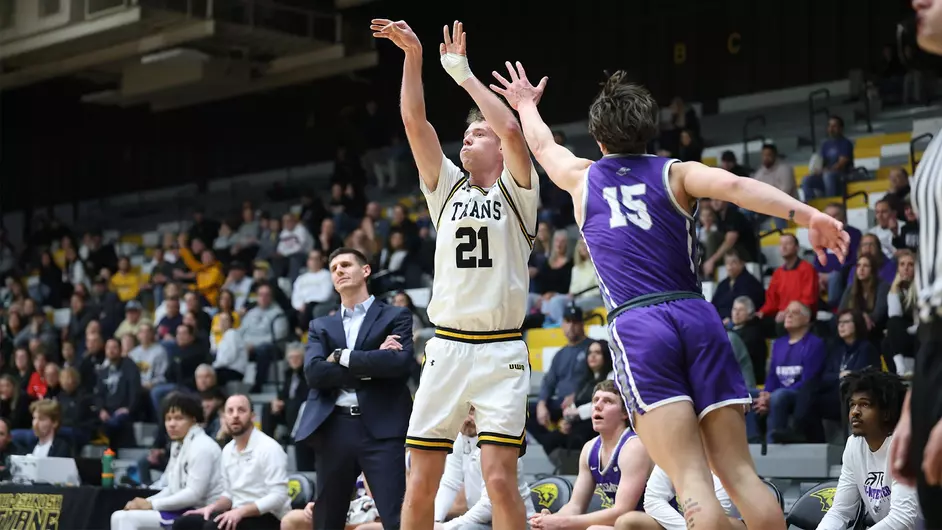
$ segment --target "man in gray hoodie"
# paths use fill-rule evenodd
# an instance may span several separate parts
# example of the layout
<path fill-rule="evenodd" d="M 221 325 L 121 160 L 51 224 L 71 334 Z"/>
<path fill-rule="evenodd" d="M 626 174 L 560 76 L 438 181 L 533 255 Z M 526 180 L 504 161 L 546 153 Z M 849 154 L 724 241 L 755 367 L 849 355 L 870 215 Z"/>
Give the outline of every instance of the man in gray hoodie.
<path fill-rule="evenodd" d="M 243 316 L 239 330 L 249 352 L 250 357 L 254 357 L 257 368 L 255 382 L 250 392 L 255 393 L 260 392 L 268 377 L 269 368 L 273 360 L 277 358 L 280 353 L 275 343 L 287 337 L 289 327 L 287 318 L 283 311 L 277 304 L 273 303 L 273 294 L 269 285 L 259 286 L 257 293 L 258 303 Z"/>

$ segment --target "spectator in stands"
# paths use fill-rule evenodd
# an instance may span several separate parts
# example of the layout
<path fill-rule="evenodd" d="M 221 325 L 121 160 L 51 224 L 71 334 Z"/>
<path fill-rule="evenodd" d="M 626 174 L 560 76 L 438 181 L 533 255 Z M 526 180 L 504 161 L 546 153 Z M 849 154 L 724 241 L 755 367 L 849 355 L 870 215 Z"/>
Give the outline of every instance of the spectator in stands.
<path fill-rule="evenodd" d="M 239 331 L 233 328 L 233 318 L 231 312 L 222 312 L 217 314 L 219 321 L 219 329 L 222 335 L 221 341 L 216 342 L 214 334 L 212 343 L 211 352 L 214 356 L 213 367 L 216 372 L 219 385 L 223 386 L 232 381 L 242 381 L 248 366 L 248 350 Z"/>
<path fill-rule="evenodd" d="M 242 312 L 243 314 L 257 305 L 259 289 L 263 286 L 269 287 L 274 300 L 286 315 L 292 311 L 290 300 L 281 288 L 277 284 L 273 277 L 271 266 L 268 262 L 256 261 L 254 265 L 253 276 L 253 283 L 246 304 L 243 308 Z"/>
<path fill-rule="evenodd" d="M 753 227 L 735 205 L 731 206 L 726 201 L 711 199 L 711 205 L 716 214 L 717 231 L 723 235 L 723 242 L 717 250 L 706 258 L 702 265 L 703 273 L 708 277 L 712 277 L 716 267 L 724 257 L 726 252 L 731 249 L 736 248 L 741 258 L 747 262 L 756 261 L 758 254 L 758 241 Z"/>
<path fill-rule="evenodd" d="M 279 241 L 276 248 L 276 255 L 273 260 L 273 264 L 279 276 L 285 276 L 293 281 L 298 275 L 305 262 L 308 253 L 316 243 L 308 231 L 296 218 L 293 214 L 287 213 L 282 218 L 283 227 L 279 235 Z"/>
<path fill-rule="evenodd" d="M 55 329 L 51 322 L 47 320 L 45 312 L 39 308 L 30 316 L 28 325 L 15 336 L 14 341 L 14 346 L 24 346 L 29 345 L 31 341 L 38 339 L 46 350 L 50 352 L 58 352 L 57 334 Z"/>
<path fill-rule="evenodd" d="M 893 432 L 900 417 L 906 388 L 897 376 L 872 370 L 849 375 L 843 386 L 848 408 L 848 415 L 852 435 L 848 438 L 843 455 L 841 473 L 832 503 L 818 525 L 817 530 L 843 530 L 850 522 L 854 521 L 861 503 L 867 515 L 876 523 L 872 528 L 890 528 L 902 530 L 914 530 L 919 513 L 916 489 L 897 482 L 891 470 L 889 455 Z"/>
<path fill-rule="evenodd" d="M 891 209 L 897 213 L 900 220 L 905 221 L 903 214 L 904 210 L 904 201 L 907 200 L 911 190 L 908 172 L 902 167 L 896 167 L 891 169 L 888 176 L 890 184 L 888 190 L 882 199 L 889 203 Z"/>
<path fill-rule="evenodd" d="M 227 401 L 225 407 L 225 420 L 228 431 L 234 437 L 223 450 L 220 462 L 220 469 L 222 476 L 222 493 L 217 500 L 201 508 L 188 511 L 174 522 L 173 530 L 225 530 L 238 527 L 266 530 L 277 530 L 280 526 L 280 520 L 290 509 L 290 499 L 288 489 L 286 454 L 278 443 L 254 427 L 254 416 L 249 398 L 244 395 L 233 395 Z"/>
<path fill-rule="evenodd" d="M 216 343 L 220 342 L 224 331 L 221 327 L 220 323 L 221 315 L 225 314 L 229 315 L 230 321 L 230 325 L 229 329 L 238 329 L 240 325 L 240 315 L 235 308 L 235 301 L 233 293 L 223 289 L 220 293 L 215 311 L 211 321 L 210 334 L 211 342 Z"/>
<path fill-rule="evenodd" d="M 837 316 L 838 330 L 838 340 L 836 345 L 832 348 L 830 353 L 840 359 L 839 378 L 843 378 L 852 372 L 856 372 L 868 368 L 881 369 L 881 358 L 879 352 L 872 342 L 867 339 L 868 332 L 864 314 L 859 311 L 851 309 L 847 309 L 839 312 Z"/>
<path fill-rule="evenodd" d="M 61 333 L 62 340 L 76 342 L 81 341 L 85 335 L 85 330 L 89 322 L 97 317 L 92 308 L 87 307 L 83 296 L 79 294 L 73 294 L 70 298 L 70 315 L 68 324 L 62 328 Z"/>
<path fill-rule="evenodd" d="M 251 204 L 243 205 L 241 212 L 242 220 L 233 239 L 233 244 L 230 249 L 232 260 L 244 263 L 248 263 L 255 259 L 259 248 L 259 239 L 261 235 L 261 227 L 259 222 L 256 218 L 256 213 Z"/>
<path fill-rule="evenodd" d="M 659 140 L 660 148 L 675 154 L 680 146 L 680 135 L 682 130 L 687 130 L 691 131 L 699 136 L 700 132 L 700 123 L 695 109 L 688 107 L 681 97 L 675 97 L 669 107 L 671 115 L 670 119 L 662 122 L 662 130 Z"/>
<path fill-rule="evenodd" d="M 603 381 L 614 379 L 614 367 L 608 342 L 604 340 L 592 341 L 587 350 L 585 375 L 580 385 L 570 400 L 571 402 L 563 411 L 563 417 L 559 423 L 556 437 L 551 432 L 547 438 L 547 442 L 543 444 L 544 451 L 548 454 L 558 447 L 569 449 L 579 448 L 596 435 L 593 430 L 591 418 L 593 409 L 592 397 L 597 385 Z"/>
<path fill-rule="evenodd" d="M 789 303 L 785 312 L 784 325 L 787 335 L 776 339 L 772 347 L 772 354 L 764 390 L 760 392 L 755 402 L 756 413 L 767 416 L 768 436 L 769 443 L 776 443 L 776 433 L 790 430 L 789 423 L 798 402 L 799 391 L 803 385 L 816 382 L 821 375 L 827 356 L 824 341 L 810 333 L 811 310 L 808 306 L 797 300 Z"/>
<path fill-rule="evenodd" d="M 893 239 L 892 245 L 897 249 L 897 258 L 901 250 L 908 250 L 914 253 L 918 253 L 919 241 L 919 223 L 908 197 L 902 204 L 903 219 L 905 223 L 900 229 L 899 235 Z"/>
<path fill-rule="evenodd" d="M 128 357 L 131 351 L 136 348 L 138 344 L 136 336 L 128 334 L 123 336 L 120 341 L 122 354 L 123 357 Z"/>
<path fill-rule="evenodd" d="M 263 411 L 262 418 L 262 429 L 268 436 L 273 436 L 277 425 L 285 425 L 290 431 L 295 426 L 301 409 L 308 397 L 309 388 L 304 373 L 304 352 L 303 345 L 295 344 L 288 347 L 286 355 L 287 366 L 284 376 L 283 383 L 275 399 L 271 401 Z M 295 446 L 297 463 L 297 469 L 303 471 L 312 471 L 314 467 L 313 454 L 307 444 L 302 443 Z"/>
<path fill-rule="evenodd" d="M 313 248 L 320 250 L 323 255 L 328 255 L 341 246 L 343 242 L 337 230 L 337 222 L 333 219 L 329 217 L 324 219 L 321 223 L 320 229 L 314 242 Z M 303 258 L 306 259 L 306 251 Z M 309 247 L 307 251 L 312 250 Z"/>
<path fill-rule="evenodd" d="M 31 423 L 28 397 L 20 395 L 19 385 L 14 377 L 5 373 L 0 378 L 0 417 L 6 418 L 10 421 L 11 431 L 19 429 L 31 429 Z"/>
<path fill-rule="evenodd" d="M 893 209 L 890 202 L 884 198 L 876 203 L 874 209 L 877 224 L 870 229 L 869 233 L 875 235 L 880 241 L 885 258 L 893 260 L 896 249 L 893 244 L 894 239 L 901 235 L 901 229 L 907 224 L 898 218 L 896 210 Z"/>
<path fill-rule="evenodd" d="M 202 425 L 207 435 L 215 439 L 221 428 L 222 422 L 221 417 L 224 404 L 227 397 L 220 387 L 214 387 L 205 391 L 199 393 L 204 416 L 204 421 Z"/>
<path fill-rule="evenodd" d="M 917 296 L 913 283 L 915 275 L 915 256 L 909 249 L 899 252 L 897 274 L 892 283 L 887 298 L 888 316 L 886 337 L 882 344 L 882 350 L 886 357 L 894 361 L 896 372 L 902 376 L 907 377 L 911 376 L 914 368 L 914 355 L 917 350 L 916 339 L 916 334 L 917 329 L 915 316 L 916 312 Z"/>
<path fill-rule="evenodd" d="M 474 419 L 474 411 L 472 407 L 454 442 L 454 450 L 446 457 L 445 468 L 435 499 L 435 530 L 451 530 L 485 525 L 489 527 L 492 517 L 492 506 L 484 483 L 477 429 Z M 528 518 L 535 514 L 529 487 L 523 476 L 523 463 L 520 459 L 517 466 L 517 489 L 523 500 Z M 452 511 L 454 505 L 463 506 L 464 510 Z M 459 496 L 465 497 L 458 501 Z"/>
<path fill-rule="evenodd" d="M 364 221 L 368 223 L 373 227 L 374 233 L 382 239 L 387 239 L 390 228 L 389 221 L 383 218 L 381 206 L 375 201 L 371 201 L 366 206 L 364 217 Z"/>
<path fill-rule="evenodd" d="M 38 352 L 32 355 L 32 359 L 34 370 L 30 376 L 26 385 L 27 395 L 31 400 L 36 400 L 44 398 L 48 390 L 45 377 L 45 370 L 47 363 L 46 353 Z"/>
<path fill-rule="evenodd" d="M 693 131 L 685 129 L 680 131 L 679 142 L 679 147 L 676 153 L 676 158 L 685 162 L 701 162 L 703 148 L 699 136 Z"/>
<path fill-rule="evenodd" d="M 232 227 L 228 221 L 223 221 L 220 226 L 219 233 L 212 243 L 212 247 L 218 259 L 224 264 L 228 263 L 232 258 L 231 249 L 236 240 L 236 235 Z"/>
<path fill-rule="evenodd" d="M 154 249 L 153 255 L 149 264 L 150 274 L 149 286 L 154 298 L 154 303 L 158 306 L 164 301 L 164 291 L 167 284 L 171 282 L 174 277 L 173 271 L 181 266 L 177 261 L 171 262 L 165 259 L 165 250 L 159 247 Z"/>
<path fill-rule="evenodd" d="M 312 250 L 308 255 L 306 272 L 300 275 L 295 281 L 292 289 L 291 300 L 292 306 L 297 312 L 298 327 L 305 330 L 311 319 L 324 315 L 329 308 L 334 306 L 334 290 L 329 271 L 324 267 L 324 255 L 318 250 Z"/>
<path fill-rule="evenodd" d="M 229 291 L 234 297 L 234 307 L 236 311 L 242 311 L 245 306 L 248 296 L 251 290 L 252 280 L 246 273 L 246 267 L 244 263 L 240 261 L 233 261 L 229 266 L 229 270 L 227 278 L 222 288 L 225 291 Z"/>
<path fill-rule="evenodd" d="M 114 292 L 108 291 L 108 281 L 101 276 L 97 276 L 94 281 L 93 288 L 88 301 L 89 305 L 95 307 L 98 314 L 96 318 L 101 324 L 101 331 L 102 335 L 108 337 L 112 336 L 124 318 L 124 314 L 125 306 Z"/>
<path fill-rule="evenodd" d="M 94 398 L 81 388 L 81 381 L 79 373 L 75 368 L 66 368 L 61 371 L 60 378 L 61 390 L 56 397 L 61 411 L 61 423 L 60 434 L 70 439 L 73 447 L 78 451 L 87 444 L 97 430 L 100 423 L 99 418 L 95 411 Z"/>
<path fill-rule="evenodd" d="M 127 356 L 137 365 L 140 372 L 141 386 L 144 392 L 148 393 L 155 387 L 166 382 L 166 378 L 169 368 L 169 360 L 168 355 L 163 345 L 155 341 L 155 333 L 153 327 L 145 324 L 140 327 L 137 335 L 140 342 Z"/>
<path fill-rule="evenodd" d="M 193 222 L 187 235 L 189 240 L 199 240 L 205 243 L 214 241 L 218 234 L 220 225 L 217 221 L 207 218 L 202 207 L 198 207 L 194 211 L 192 215 Z M 180 250 L 187 249 L 188 245 L 184 244 L 180 244 Z"/>
<path fill-rule="evenodd" d="M 736 154 L 733 151 L 727 150 L 721 154 L 720 167 L 734 174 L 743 177 L 749 177 L 751 172 L 750 168 L 740 165 L 737 160 Z"/>
<path fill-rule="evenodd" d="M 200 425 L 204 419 L 201 405 L 196 397 L 182 393 L 172 393 L 167 398 L 162 416 L 163 422 L 173 446 L 166 472 L 154 486 L 159 492 L 147 498 L 137 497 L 128 502 L 122 511 L 115 511 L 111 517 L 111 530 L 159 530 L 167 526 L 185 511 L 214 502 L 222 492 L 221 471 L 220 467 L 221 451 L 213 439 L 206 434 Z"/>
<path fill-rule="evenodd" d="M 73 367 L 78 367 L 78 361 L 76 358 L 76 353 L 74 343 L 66 341 L 62 343 L 61 350 L 62 364 L 62 368 Z"/>
<path fill-rule="evenodd" d="M 378 266 L 379 272 L 373 280 L 376 284 L 376 291 L 391 291 L 417 287 L 420 283 L 421 270 L 415 262 L 414 252 L 408 247 L 404 233 L 399 229 L 391 229 L 386 247 L 381 251 Z"/>
<path fill-rule="evenodd" d="M 258 304 L 245 314 L 239 331 L 248 349 L 249 354 L 254 356 L 257 368 L 255 381 L 252 392 L 257 393 L 267 381 L 269 368 L 271 364 L 279 355 L 277 343 L 286 338 L 289 330 L 287 317 L 279 306 L 273 303 L 272 288 L 264 284 L 258 290 Z"/>
<path fill-rule="evenodd" d="M 866 234 L 862 236 L 856 257 L 867 255 L 872 258 L 873 271 L 876 271 L 880 280 L 888 284 L 891 284 L 896 274 L 896 262 L 892 259 L 887 259 L 882 249 L 881 243 L 878 237 L 874 234 Z M 856 259 L 852 266 L 851 266 L 847 280 L 847 287 L 849 287 L 856 276 Z"/>
<path fill-rule="evenodd" d="M 413 331 L 414 335 L 419 333 L 419 331 L 428 327 L 427 316 L 423 317 L 423 312 L 419 310 L 413 301 L 412 297 L 406 291 L 398 291 L 393 298 L 391 304 L 397 307 L 402 307 L 408 309 L 413 319 Z"/>
<path fill-rule="evenodd" d="M 58 364 L 49 361 L 44 368 L 44 378 L 46 385 L 46 393 L 42 395 L 42 398 L 47 399 L 56 399 L 61 391 L 60 382 L 60 374 L 61 370 Z"/>
<path fill-rule="evenodd" d="M 819 273 L 824 274 L 827 287 L 827 298 L 829 306 L 833 309 L 837 308 L 850 277 L 851 270 L 854 265 L 852 260 L 848 259 L 842 264 L 835 254 L 827 252 L 827 264 L 822 265 L 818 260 L 814 260 L 814 267 Z M 831 203 L 826 206 L 824 212 L 844 224 L 844 228 L 850 237 L 847 256 L 857 256 L 862 237 L 860 230 L 847 224 L 845 208 L 839 203 Z"/>
<path fill-rule="evenodd" d="M 871 255 L 863 254 L 857 260 L 854 279 L 850 287 L 845 293 L 841 301 L 840 307 L 841 311 L 848 309 L 860 311 L 865 319 L 866 327 L 861 333 L 865 332 L 878 343 L 883 334 L 888 317 L 888 307 L 887 296 L 889 292 L 889 284 L 881 280 L 875 273 L 875 261 Z"/>
<path fill-rule="evenodd" d="M 109 339 L 105 346 L 106 362 L 102 364 L 98 371 L 96 394 L 96 405 L 99 409 L 99 417 L 102 422 L 103 431 L 113 447 L 133 445 L 133 441 L 126 438 L 133 437 L 133 432 L 129 432 L 133 415 L 137 410 L 137 405 L 141 396 L 141 374 L 133 361 L 121 356 L 120 345 L 115 339 Z"/>
<path fill-rule="evenodd" d="M 0 480 L 7 481 L 11 479 L 10 464 L 10 457 L 20 453 L 21 451 L 13 442 L 10 434 L 12 430 L 11 421 L 6 417 L 0 416 Z"/>
<path fill-rule="evenodd" d="M 40 256 L 39 283 L 37 284 L 42 294 L 42 297 L 37 297 L 44 306 L 50 306 L 56 308 L 60 307 L 62 303 L 64 288 L 62 277 L 62 270 L 54 261 L 51 253 L 45 250 Z"/>
<path fill-rule="evenodd" d="M 762 149 L 762 164 L 751 176 L 757 180 L 773 186 L 794 197 L 798 198 L 798 190 L 792 166 L 781 161 L 778 156 L 777 147 L 773 144 L 765 144 Z M 764 216 L 756 216 L 759 221 L 771 220 L 775 228 L 782 229 L 787 228 L 789 221 L 778 218 L 771 218 Z"/>
<path fill-rule="evenodd" d="M 152 325 L 149 319 L 143 316 L 143 306 L 138 300 L 130 300 L 125 306 L 125 318 L 120 324 L 114 334 L 114 338 L 120 339 L 126 335 L 137 335 L 141 327 L 145 325 Z"/>
<path fill-rule="evenodd" d="M 16 277 L 8 276 L 5 281 L 6 290 L 3 297 L 3 306 L 8 309 L 15 304 L 22 304 L 28 296 L 27 291 L 23 285 Z"/>
<path fill-rule="evenodd" d="M 212 250 L 207 248 L 200 240 L 196 239 L 189 246 L 185 234 L 181 233 L 179 237 L 180 256 L 184 263 L 195 275 L 196 282 L 194 288 L 199 293 L 202 300 L 202 305 L 215 306 L 218 294 L 224 282 L 222 267 Z M 199 260 L 195 259 L 195 254 L 200 256 Z"/>
<path fill-rule="evenodd" d="M 592 341 L 585 334 L 582 310 L 571 305 L 563 318 L 562 329 L 568 344 L 556 352 L 549 368 L 546 372 L 542 381 L 538 401 L 530 406 L 527 422 L 527 430 L 541 443 L 552 423 L 562 418 L 562 411 L 570 405 L 585 376 L 586 368 L 586 352 Z"/>
<path fill-rule="evenodd" d="M 24 395 L 33 369 L 31 356 L 27 347 L 17 347 L 14 351 L 14 361 L 13 374 L 17 381 L 18 388 L 22 389 Z"/>
<path fill-rule="evenodd" d="M 564 230 L 558 230 L 553 235 L 551 250 L 548 258 L 540 268 L 535 277 L 539 299 L 530 294 L 534 302 L 534 309 L 541 309 L 543 303 L 546 303 L 555 296 L 568 294 L 570 284 L 573 263 L 569 254 L 569 244 L 568 233 Z"/>
<path fill-rule="evenodd" d="M 263 212 L 261 223 L 262 230 L 259 240 L 259 248 L 254 260 L 258 261 L 269 260 L 276 257 L 277 247 L 280 240 L 280 235 L 282 230 L 280 218 L 274 217 L 266 218 Z"/>
<path fill-rule="evenodd" d="M 699 221 L 697 228 L 698 250 L 699 255 L 704 256 L 710 256 L 714 255 L 723 243 L 724 237 L 722 233 L 718 229 L 716 213 L 710 205 L 710 201 L 700 201 L 698 217 Z M 701 263 L 701 269 L 700 276 L 707 281 L 713 281 L 713 274 L 708 276 L 703 273 Z"/>
<path fill-rule="evenodd" d="M 97 382 L 97 370 L 99 366 L 105 359 L 105 354 L 104 350 L 105 344 L 101 334 L 95 331 L 86 332 L 85 351 L 79 364 L 78 368 L 84 388 L 90 392 L 94 392 Z"/>
<path fill-rule="evenodd" d="M 81 248 L 79 253 L 84 260 L 88 268 L 93 274 L 98 275 L 103 268 L 112 271 L 117 270 L 117 256 L 114 245 L 110 243 L 105 244 L 103 241 L 103 234 L 99 231 L 94 231 L 88 233 L 84 244 L 85 248 L 83 253 Z"/>
<path fill-rule="evenodd" d="M 207 312 L 203 310 L 202 303 L 198 294 L 189 290 L 184 296 L 185 311 L 181 310 L 184 315 L 192 315 L 196 321 L 196 330 L 207 334 L 207 342 L 208 340 L 208 335 L 211 329 L 212 318 Z"/>
<path fill-rule="evenodd" d="M 159 325 L 163 318 L 167 313 L 167 308 L 168 300 L 173 299 L 177 300 L 180 315 L 185 314 L 187 310 L 186 306 L 181 301 L 183 294 L 179 283 L 171 282 L 166 284 L 164 291 L 164 300 L 155 308 L 153 321 Z M 172 335 L 172 330 L 173 328 L 169 331 Z"/>
<path fill-rule="evenodd" d="M 573 256 L 573 263 L 570 282 L 567 294 L 556 294 L 542 304 L 541 310 L 553 324 L 561 322 L 567 307 L 571 305 L 575 305 L 584 311 L 590 311 L 603 305 L 601 295 L 598 289 L 598 279 L 584 240 L 580 237 L 577 242 L 575 252 Z"/>
<path fill-rule="evenodd" d="M 647 480 L 654 465 L 641 441 L 628 426 L 628 411 L 614 382 L 606 380 L 597 385 L 592 399 L 593 407 L 592 421 L 593 429 L 600 434 L 584 445 L 579 460 L 579 470 L 569 502 L 554 514 L 545 509 L 529 519 L 530 526 L 535 529 L 563 528 L 584 530 L 594 525 L 613 526 L 618 517 L 630 511 L 642 509 L 642 498 Z M 603 497 L 601 510 L 587 513 L 590 502 L 597 491 Z"/>
<path fill-rule="evenodd" d="M 110 287 L 118 296 L 122 302 L 126 302 L 137 299 L 143 283 L 139 274 L 132 269 L 130 260 L 127 256 L 123 256 L 118 259 L 117 266 L 117 270 L 112 276 L 110 282 Z"/>
<path fill-rule="evenodd" d="M 36 457 L 49 457 L 74 458 L 73 448 L 68 439 L 58 433 L 60 425 L 60 408 L 58 402 L 51 400 L 40 400 L 31 404 L 29 408 L 32 418 L 32 427 L 36 440 L 26 447 L 26 453 Z"/>
<path fill-rule="evenodd" d="M 785 233 L 780 236 L 779 250 L 784 264 L 773 272 L 772 278 L 766 293 L 765 302 L 756 315 L 759 319 L 769 319 L 766 323 L 767 331 L 769 335 L 774 324 L 781 324 L 785 320 L 786 310 L 791 302 L 797 301 L 809 308 L 812 312 L 816 310 L 819 285 L 816 271 L 809 263 L 801 259 L 798 254 L 799 248 L 797 237 L 791 234 Z"/>
<path fill-rule="evenodd" d="M 829 119 L 827 132 L 829 138 L 822 143 L 819 152 L 822 159 L 823 167 L 818 171 L 805 177 L 802 181 L 801 185 L 806 202 L 818 196 L 831 197 L 836 197 L 843 194 L 844 181 L 852 172 L 854 165 L 854 144 L 844 136 L 844 123 L 842 118 L 834 114 Z"/>
<path fill-rule="evenodd" d="M 614 530 L 639 530 L 653 528 L 661 530 L 686 530 L 688 527 L 683 515 L 678 507 L 677 493 L 667 473 L 660 466 L 655 466 L 647 482 L 644 494 L 643 511 L 631 511 L 618 518 L 614 526 Z M 734 507 L 730 498 L 718 477 L 713 473 L 714 490 L 721 506 L 728 515 L 734 511 Z M 745 524 L 738 518 L 730 516 L 729 522 L 735 530 L 745 530 Z M 603 530 L 603 527 L 593 527 L 588 530 Z"/>
<path fill-rule="evenodd" d="M 159 340 L 163 341 L 172 340 L 176 330 L 183 322 L 183 316 L 181 312 L 180 302 L 177 297 L 172 295 L 164 300 L 164 307 L 165 311 L 162 317 L 157 323 L 156 335 Z"/>
<path fill-rule="evenodd" d="M 729 325 L 733 304 L 735 300 L 742 296 L 748 297 L 755 307 L 761 307 L 765 301 L 765 292 L 762 284 L 758 279 L 745 269 L 745 264 L 734 247 L 727 252 L 724 259 L 727 275 L 717 286 L 712 299 L 713 304 L 726 325 Z"/>
<path fill-rule="evenodd" d="M 64 259 L 64 263 L 62 267 L 62 280 L 65 285 L 66 289 L 72 288 L 76 285 L 82 285 L 86 287 L 90 285 L 87 271 L 84 263 L 79 256 L 76 249 L 72 247 L 65 249 Z"/>

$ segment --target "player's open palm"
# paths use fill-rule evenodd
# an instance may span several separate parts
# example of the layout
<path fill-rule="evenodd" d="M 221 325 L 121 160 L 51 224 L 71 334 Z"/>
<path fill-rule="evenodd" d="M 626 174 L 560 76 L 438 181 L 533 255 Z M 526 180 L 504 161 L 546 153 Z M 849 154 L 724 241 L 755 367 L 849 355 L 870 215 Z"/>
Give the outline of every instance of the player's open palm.
<path fill-rule="evenodd" d="M 505 63 L 510 77 L 509 81 L 496 71 L 492 72 L 493 76 L 502 86 L 491 84 L 490 89 L 499 94 L 505 98 L 507 102 L 514 110 L 518 110 L 519 105 L 523 102 L 531 102 L 534 104 L 538 104 L 542 96 L 549 78 L 544 76 L 539 83 L 535 86 L 530 82 L 522 65 L 519 61 L 516 64 L 516 69 L 509 61 Z"/>
<path fill-rule="evenodd" d="M 374 38 L 384 38 L 390 40 L 397 46 L 404 51 L 414 51 L 421 50 L 421 43 L 409 25 L 404 21 L 394 21 L 379 18 L 371 20 L 370 28 L 373 33 Z"/>
<path fill-rule="evenodd" d="M 443 28 L 443 41 L 440 46 L 440 54 L 443 56 L 447 54 L 454 54 L 463 56 L 467 56 L 466 38 L 466 34 L 463 29 L 463 23 L 456 20 L 453 24 L 453 28 L 451 32 L 446 24 Z"/>
<path fill-rule="evenodd" d="M 827 256 L 826 251 L 831 250 L 843 264 L 846 259 L 850 240 L 849 234 L 844 230 L 843 223 L 826 214 L 819 212 L 813 215 L 809 222 L 809 240 L 821 264 L 827 264 Z"/>

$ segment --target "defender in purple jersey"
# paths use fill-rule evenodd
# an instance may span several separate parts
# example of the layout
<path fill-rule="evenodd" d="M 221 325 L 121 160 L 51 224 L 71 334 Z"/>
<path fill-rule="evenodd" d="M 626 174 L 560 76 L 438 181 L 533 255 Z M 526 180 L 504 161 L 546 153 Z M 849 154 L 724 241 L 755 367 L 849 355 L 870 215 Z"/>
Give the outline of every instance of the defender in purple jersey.
<path fill-rule="evenodd" d="M 679 492 L 688 525 L 703 529 L 728 528 L 729 523 L 715 496 L 709 462 L 742 513 L 748 527 L 775 530 L 786 528 L 780 506 L 756 475 L 745 435 L 744 404 L 749 403 L 740 371 L 716 311 L 703 299 L 697 280 L 694 228 L 695 204 L 699 198 L 722 199 L 759 213 L 789 219 L 809 228 L 809 240 L 822 263 L 829 248 L 843 261 L 850 239 L 840 222 L 768 185 L 700 164 L 646 156 L 646 145 L 657 133 L 658 106 L 646 88 L 628 82 L 623 71 L 611 76 L 590 108 L 589 129 L 605 157 L 597 162 L 579 158 L 556 143 L 536 108 L 545 83 L 534 89 L 519 62 L 510 82 L 495 74 L 502 87 L 491 85 L 518 111 L 530 150 L 556 185 L 570 193 L 607 304 L 619 388 L 632 409 L 632 423 L 655 462 L 664 469 Z"/>
<path fill-rule="evenodd" d="M 633 510 L 642 510 L 645 485 L 653 468 L 653 463 L 641 441 L 628 426 L 628 411 L 613 381 L 605 380 L 595 386 L 592 399 L 593 406 L 592 425 L 598 436 L 584 444 L 579 461 L 579 470 L 569 502 L 553 515 L 547 510 L 530 518 L 530 526 L 535 530 L 550 528 L 586 529 L 590 527 L 612 527 L 620 516 Z M 586 513 L 594 497 L 598 495 L 601 506 L 599 510 Z"/>

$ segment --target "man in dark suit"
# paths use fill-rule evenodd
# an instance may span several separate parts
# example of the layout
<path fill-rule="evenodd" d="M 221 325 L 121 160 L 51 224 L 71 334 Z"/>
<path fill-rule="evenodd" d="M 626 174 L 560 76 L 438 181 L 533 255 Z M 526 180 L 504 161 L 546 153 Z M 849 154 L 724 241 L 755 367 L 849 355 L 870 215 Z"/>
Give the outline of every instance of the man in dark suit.
<path fill-rule="evenodd" d="M 412 316 L 406 309 L 388 305 L 370 295 L 366 284 L 371 271 L 365 256 L 355 249 L 339 248 L 330 255 L 329 266 L 333 283 L 341 298 L 341 308 L 336 314 L 313 320 L 309 326 L 309 336 L 304 364 L 305 377 L 311 389 L 296 435 L 296 441 L 310 443 L 315 453 L 318 485 L 313 519 L 315 530 L 332 530 L 345 527 L 347 511 L 357 477 L 361 471 L 365 473 L 385 530 L 398 530 L 405 487 L 405 438 L 413 402 L 407 386 L 413 358 Z"/>
<path fill-rule="evenodd" d="M 37 440 L 24 448 L 27 454 L 42 457 L 51 457 L 74 458 L 73 446 L 66 437 L 58 434 L 61 416 L 60 408 L 58 402 L 45 399 L 31 403 L 30 408 L 33 419 L 33 430 Z"/>

